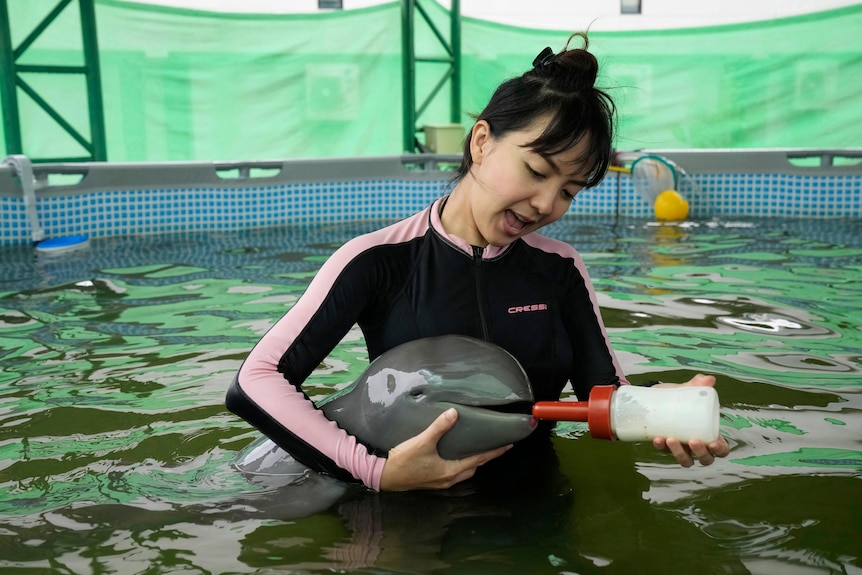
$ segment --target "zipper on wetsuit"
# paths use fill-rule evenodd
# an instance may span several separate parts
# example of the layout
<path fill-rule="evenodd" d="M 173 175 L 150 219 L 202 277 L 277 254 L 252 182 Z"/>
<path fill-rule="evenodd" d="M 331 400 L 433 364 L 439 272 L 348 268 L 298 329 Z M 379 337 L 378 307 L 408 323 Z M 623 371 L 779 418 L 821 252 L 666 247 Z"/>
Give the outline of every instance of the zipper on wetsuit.
<path fill-rule="evenodd" d="M 479 311 L 481 327 L 484 340 L 489 340 L 489 334 L 487 322 L 486 305 L 486 300 L 484 292 L 483 271 L 482 272 L 483 258 L 483 248 L 476 246 L 471 246 L 473 251 L 474 260 L 476 268 L 475 285 L 477 301 L 477 306 Z"/>

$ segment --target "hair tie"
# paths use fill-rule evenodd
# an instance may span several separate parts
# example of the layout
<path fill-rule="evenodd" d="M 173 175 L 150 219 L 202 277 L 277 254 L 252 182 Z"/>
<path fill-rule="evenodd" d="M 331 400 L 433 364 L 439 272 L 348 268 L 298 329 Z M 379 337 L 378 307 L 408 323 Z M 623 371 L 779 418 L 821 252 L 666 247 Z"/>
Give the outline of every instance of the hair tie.
<path fill-rule="evenodd" d="M 556 56 L 550 47 L 546 47 L 539 53 L 533 61 L 533 66 L 536 71 L 543 72 L 547 70 L 550 64 L 554 63 Z"/>

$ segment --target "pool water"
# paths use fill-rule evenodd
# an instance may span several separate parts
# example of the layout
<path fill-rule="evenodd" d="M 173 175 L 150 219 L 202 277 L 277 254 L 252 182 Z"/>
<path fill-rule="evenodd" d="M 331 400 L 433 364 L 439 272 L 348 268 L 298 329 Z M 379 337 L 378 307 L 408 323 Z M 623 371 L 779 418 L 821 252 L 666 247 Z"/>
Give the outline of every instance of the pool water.
<path fill-rule="evenodd" d="M 301 293 L 323 260 L 343 241 L 386 222 L 92 240 L 89 248 L 60 257 L 38 256 L 27 246 L 0 247 L 0 572 L 13 573 L 862 573 L 862 223 L 858 220 L 731 220 L 662 225 L 644 220 L 572 216 L 550 227 L 548 233 L 576 245 L 589 265 L 615 349 L 633 381 L 683 381 L 700 372 L 716 374 L 722 406 L 721 430 L 733 447 L 732 455 L 710 467 L 681 468 L 649 445 L 594 440 L 581 423 L 558 424 L 553 441 L 555 455 L 531 491 L 489 493 L 464 487 L 437 493 L 374 494 L 356 487 L 332 503 L 313 478 L 275 491 L 250 483 L 230 465 L 237 452 L 258 437 L 255 431 L 223 408 L 224 392 L 248 350 Z M 317 399 L 354 380 L 367 364 L 361 334 L 354 329 L 317 371 L 307 391 Z"/>

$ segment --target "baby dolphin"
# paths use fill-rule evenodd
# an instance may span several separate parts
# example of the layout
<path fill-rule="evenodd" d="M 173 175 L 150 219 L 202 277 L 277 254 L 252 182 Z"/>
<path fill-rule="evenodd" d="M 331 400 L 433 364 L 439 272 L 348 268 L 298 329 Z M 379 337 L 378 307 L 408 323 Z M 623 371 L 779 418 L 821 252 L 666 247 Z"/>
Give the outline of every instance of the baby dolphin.
<path fill-rule="evenodd" d="M 506 445 L 524 439 L 536 429 L 536 421 L 530 413 L 534 398 L 528 377 L 519 363 L 511 354 L 494 344 L 468 336 L 446 335 L 415 340 L 399 345 L 376 358 L 353 384 L 319 401 L 318 406 L 328 417 L 371 449 L 386 451 L 423 431 L 443 412 L 453 407 L 458 411 L 457 423 L 438 442 L 438 452 L 444 459 L 457 459 Z M 247 475 L 297 475 L 296 461 L 269 440 L 259 440 L 252 443 L 239 454 L 236 466 Z"/>
<path fill-rule="evenodd" d="M 367 445 L 386 450 L 423 431 L 437 417 L 451 407 L 455 407 L 459 415 L 457 423 L 438 443 L 438 452 L 444 459 L 458 459 L 524 439 L 536 428 L 530 413 L 533 396 L 527 375 L 513 356 L 494 344 L 467 336 L 448 335 L 414 340 L 391 349 L 376 359 L 351 386 L 324 399 L 319 406 L 327 416 Z"/>

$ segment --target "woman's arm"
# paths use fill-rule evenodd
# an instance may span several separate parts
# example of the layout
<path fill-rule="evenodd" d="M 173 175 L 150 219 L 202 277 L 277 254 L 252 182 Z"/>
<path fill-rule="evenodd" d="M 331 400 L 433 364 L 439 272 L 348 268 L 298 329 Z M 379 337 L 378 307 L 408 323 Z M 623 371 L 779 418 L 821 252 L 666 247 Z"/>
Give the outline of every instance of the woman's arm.
<path fill-rule="evenodd" d="M 372 489 L 377 489 L 385 460 L 327 418 L 302 390 L 301 386 L 355 323 L 374 293 L 374 278 L 366 257 L 368 241 L 358 239 L 347 243 L 326 261 L 303 294 L 289 311 L 267 332 L 249 354 L 239 371 L 227 399 L 228 408 L 248 421 L 303 464 L 315 470 L 326 472 L 342 480 L 360 481 Z"/>

